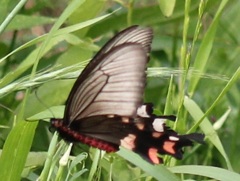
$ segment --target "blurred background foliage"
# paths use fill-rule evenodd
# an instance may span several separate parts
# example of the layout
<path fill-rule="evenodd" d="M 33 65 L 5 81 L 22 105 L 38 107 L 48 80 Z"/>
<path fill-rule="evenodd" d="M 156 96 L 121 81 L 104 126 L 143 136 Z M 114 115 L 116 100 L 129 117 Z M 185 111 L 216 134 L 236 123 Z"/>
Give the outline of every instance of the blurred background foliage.
<path fill-rule="evenodd" d="M 239 46 L 240 36 L 239 30 L 240 20 L 240 1 L 236 0 L 226 1 L 211 0 L 195 1 L 167 1 L 145 0 L 141 1 L 127 0 L 106 1 L 100 0 L 72 1 L 61 0 L 37 1 L 31 0 L 27 1 L 8 0 L 0 2 L 0 20 L 1 24 L 0 35 L 0 142 L 1 150 L 12 150 L 16 146 L 9 147 L 5 145 L 7 139 L 11 140 L 9 135 L 15 133 L 15 140 L 11 143 L 22 145 L 20 134 L 25 134 L 28 141 L 29 148 L 23 146 L 22 169 L 18 170 L 23 180 L 34 180 L 39 176 L 42 170 L 51 139 L 53 134 L 49 130 L 49 118 L 62 116 L 62 112 L 55 111 L 54 106 L 63 105 L 76 78 L 92 56 L 117 32 L 133 24 L 152 27 L 154 31 L 154 38 L 152 46 L 151 59 L 149 66 L 147 87 L 144 95 L 146 102 L 153 102 L 157 111 L 161 113 L 167 112 L 173 114 L 178 114 L 179 118 L 176 128 L 182 134 L 187 132 L 195 122 L 182 105 L 181 99 L 185 95 L 189 95 L 201 109 L 204 113 L 209 109 L 240 66 L 240 50 Z M 219 124 L 219 120 L 224 122 L 219 128 L 214 127 L 229 158 L 231 166 L 235 173 L 240 173 L 240 165 L 238 153 L 240 149 L 239 131 L 240 127 L 240 86 L 239 75 L 235 82 L 206 116 L 213 125 Z M 114 180 L 126 179 L 124 180 L 153 180 L 157 178 L 144 172 L 116 154 L 106 155 L 101 164 L 102 171 L 96 170 L 100 175 L 94 179 L 106 180 L 110 178 Z M 186 158 L 182 161 L 167 162 L 168 166 L 179 165 L 199 165 L 214 166 L 231 170 L 226 160 L 212 144 L 206 140 L 206 145 L 196 146 L 192 149 L 187 149 Z M 205 52 L 206 63 L 198 61 L 199 67 L 194 65 L 196 58 L 200 52 L 200 48 L 204 48 L 203 39 L 210 50 L 209 55 Z M 28 128 L 17 131 L 13 129 L 16 125 L 26 119 L 28 124 L 35 124 L 28 133 Z M 213 22 L 217 22 L 216 32 L 208 36 L 214 40 L 211 48 L 211 41 L 205 38 Z M 90 152 L 90 157 L 95 151 L 83 145 L 73 149 L 81 152 L 85 151 Z M 191 80 L 195 77 L 200 78 L 195 89 L 190 90 Z M 92 164 L 92 157 L 88 158 L 83 166 L 89 170 Z M 12 14 L 12 10 L 22 2 L 23 4 L 16 13 Z M 5 27 L 3 25 L 10 13 L 13 17 Z M 224 8 L 216 21 L 214 20 L 222 4 Z M 184 35 L 186 40 L 185 49 L 185 56 L 183 56 Z M 36 117 L 33 116 L 46 110 L 49 112 Z M 89 179 L 89 175 L 87 171 L 82 178 Z M 7 159 L 2 158 L 6 154 L 2 154 L 1 163 L 6 162 Z M 194 178 L 200 181 L 203 177 L 186 177 L 184 178 Z M 169 88 L 171 76 L 173 76 L 171 88 Z M 167 97 L 170 90 L 171 96 L 168 101 Z M 79 5 L 70 7 L 74 2 Z M 166 109 L 166 100 L 170 106 Z M 195 29 L 200 24 L 199 32 Z M 186 81 L 183 77 L 187 71 Z M 78 24 L 85 23 L 83 28 Z M 196 131 L 205 132 L 201 128 Z M 199 7 L 202 12 L 199 16 Z M 112 13 L 107 17 L 102 16 Z M 186 61 L 189 55 L 189 63 Z M 33 71 L 35 65 L 37 71 Z M 17 164 L 17 158 L 13 164 Z M 111 170 L 107 170 L 111 164 Z M 43 35 L 48 34 L 50 38 Z M 195 69 L 202 66 L 202 69 Z M 56 37 L 54 33 L 59 33 Z M 18 173 L 15 178 L 19 178 Z"/>

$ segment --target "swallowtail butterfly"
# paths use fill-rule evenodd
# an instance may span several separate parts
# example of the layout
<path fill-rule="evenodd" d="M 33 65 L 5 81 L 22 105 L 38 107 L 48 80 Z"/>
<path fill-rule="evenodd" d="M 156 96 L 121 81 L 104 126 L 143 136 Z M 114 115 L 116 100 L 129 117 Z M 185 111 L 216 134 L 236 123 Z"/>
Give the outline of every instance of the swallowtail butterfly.
<path fill-rule="evenodd" d="M 153 34 L 151 28 L 142 28 L 138 26 L 132 26 L 122 31 L 112 38 L 93 58 L 82 72 L 76 81 L 71 91 L 67 100 L 63 119 L 51 119 L 51 124 L 59 133 L 61 137 L 70 142 L 79 142 L 110 152 L 115 152 L 121 146 L 137 153 L 150 162 L 156 164 L 162 163 L 162 159 L 156 155 L 161 154 L 165 154 L 170 155 L 178 159 L 182 159 L 183 147 L 192 145 L 194 141 L 202 143 L 205 135 L 196 133 L 184 135 L 179 135 L 164 124 L 166 119 L 174 121 L 176 116 L 161 116 L 153 114 L 153 105 L 150 103 L 143 103 L 143 95 L 146 82 L 146 71 Z"/>

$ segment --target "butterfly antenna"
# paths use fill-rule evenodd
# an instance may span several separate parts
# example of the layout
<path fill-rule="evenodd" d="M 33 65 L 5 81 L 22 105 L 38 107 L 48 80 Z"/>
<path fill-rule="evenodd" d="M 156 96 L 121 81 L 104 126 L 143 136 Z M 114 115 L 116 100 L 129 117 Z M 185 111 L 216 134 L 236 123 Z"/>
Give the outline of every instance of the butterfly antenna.
<path fill-rule="evenodd" d="M 0 102 L 0 107 L 1 107 L 7 110 L 15 115 L 16 115 L 14 111 L 8 107 L 4 105 L 1 103 Z"/>
<path fill-rule="evenodd" d="M 13 127 L 16 123 L 16 119 L 17 115 L 16 114 L 13 110 L 6 106 L 0 103 L 0 107 L 1 107 L 7 110 L 13 114 L 14 116 L 13 123 Z"/>
<path fill-rule="evenodd" d="M 34 92 L 37 99 L 43 106 L 44 107 L 52 114 L 52 116 L 48 118 L 54 118 L 55 116 L 53 112 L 49 107 L 49 106 L 46 105 L 39 97 L 36 90 Z"/>

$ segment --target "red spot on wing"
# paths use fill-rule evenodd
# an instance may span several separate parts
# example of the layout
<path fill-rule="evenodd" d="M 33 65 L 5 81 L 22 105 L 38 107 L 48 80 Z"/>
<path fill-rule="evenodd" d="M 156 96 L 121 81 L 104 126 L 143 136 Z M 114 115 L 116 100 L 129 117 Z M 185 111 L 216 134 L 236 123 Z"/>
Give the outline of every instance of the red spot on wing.
<path fill-rule="evenodd" d="M 174 142 L 169 141 L 165 141 L 163 147 L 163 149 L 167 152 L 171 154 L 175 154 L 176 152 L 174 149 L 174 147 L 176 143 Z"/>
<path fill-rule="evenodd" d="M 122 117 L 122 122 L 125 123 L 129 123 L 129 118 L 127 117 Z"/>
<path fill-rule="evenodd" d="M 155 148 L 149 148 L 148 152 L 148 156 L 151 161 L 155 164 L 160 164 L 161 162 L 160 163 L 160 158 L 157 156 L 158 152 L 159 151 Z"/>
<path fill-rule="evenodd" d="M 144 130 L 145 126 L 143 123 L 137 123 L 135 124 L 138 129 L 140 130 Z"/>
<path fill-rule="evenodd" d="M 136 136 L 132 134 L 127 134 L 129 135 L 120 140 L 120 145 L 125 148 L 131 150 L 133 150 L 135 147 L 135 142 Z"/>
<path fill-rule="evenodd" d="M 153 132 L 152 135 L 152 137 L 156 138 L 160 138 L 163 134 L 164 133 L 157 132 Z"/>

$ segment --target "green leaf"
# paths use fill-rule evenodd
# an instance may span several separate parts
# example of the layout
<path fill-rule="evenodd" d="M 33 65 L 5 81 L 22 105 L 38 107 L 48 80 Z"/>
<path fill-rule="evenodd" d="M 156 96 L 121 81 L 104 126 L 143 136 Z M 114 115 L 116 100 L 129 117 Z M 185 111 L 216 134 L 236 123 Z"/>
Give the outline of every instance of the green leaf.
<path fill-rule="evenodd" d="M 193 69 L 198 71 L 200 72 L 204 72 L 206 68 L 209 57 L 212 50 L 213 40 L 214 42 L 215 35 L 219 21 L 221 14 L 224 8 L 228 1 L 229 0 L 222 0 L 222 1 L 214 18 L 212 22 L 203 39 L 194 61 Z M 190 97 L 191 96 L 192 96 L 195 90 L 200 79 L 200 77 L 196 76 L 192 76 L 194 77 L 191 77 L 188 89 Z"/>
<path fill-rule="evenodd" d="M 20 180 L 22 171 L 24 168 L 27 156 L 31 147 L 31 146 L 35 132 L 35 130 L 38 124 L 38 122 L 31 122 L 21 121 L 13 128 L 8 136 L 3 148 L 2 154 L 0 158 L 0 176 L 1 180 L 9 181 L 16 180 Z"/>
<path fill-rule="evenodd" d="M 34 16 L 20 15 L 16 15 L 12 20 L 7 27 L 5 31 L 20 30 L 35 27 L 33 26 L 38 26 L 48 24 L 55 22 L 55 19 L 47 17 L 39 16 Z"/>
<path fill-rule="evenodd" d="M 232 170 L 232 167 L 227 155 L 219 138 L 217 134 L 209 120 L 206 118 L 203 119 L 199 126 L 206 136 L 206 139 L 210 140 L 210 141 L 217 149 L 222 155 L 224 158 L 228 166 L 228 168 Z M 184 105 L 187 110 L 196 122 L 202 119 L 202 117 L 204 117 L 204 114 L 197 104 L 191 99 L 187 97 L 185 97 L 184 101 Z"/>
<path fill-rule="evenodd" d="M 173 97 L 174 90 L 173 81 L 173 77 L 172 75 L 170 81 L 169 85 L 168 92 L 167 96 L 166 101 L 164 112 L 164 115 L 172 114 L 173 112 L 173 108 L 172 103 L 173 105 L 173 99 L 172 101 Z"/>
<path fill-rule="evenodd" d="M 172 15 L 175 5 L 176 0 L 158 0 L 159 5 L 162 12 L 164 16 L 168 17 Z"/>
<path fill-rule="evenodd" d="M 77 24 L 78 22 L 82 22 L 86 21 L 95 17 L 99 14 L 106 4 L 104 1 L 94 0 L 87 0 L 82 4 L 80 8 L 79 8 L 69 17 L 68 22 L 71 24 Z M 83 29 L 75 33 L 80 36 L 78 37 L 84 37 L 86 33 L 90 27 L 87 27 Z"/>
<path fill-rule="evenodd" d="M 34 63 L 39 53 L 39 51 L 41 48 L 42 47 L 38 47 L 29 54 L 22 62 L 14 71 L 10 72 L 2 79 L 0 83 L 0 87 L 2 87 L 8 84 L 16 79 L 23 73 L 31 67 Z M 56 45 L 60 42 L 64 40 L 68 35 L 60 36 L 58 36 L 52 39 L 51 40 L 45 48 L 43 53 L 41 54 L 45 54 L 50 50 Z"/>
<path fill-rule="evenodd" d="M 55 117 L 56 118 L 63 118 L 63 114 L 64 112 L 65 106 L 56 106 L 52 107 L 48 109 L 38 113 L 26 119 L 29 120 L 38 120 L 42 119 Z"/>
<path fill-rule="evenodd" d="M 66 36 L 66 34 L 73 32 L 86 27 L 94 24 L 95 23 L 100 21 L 110 16 L 117 11 L 117 10 L 112 13 L 107 14 L 90 20 L 83 22 L 70 26 L 60 29 L 55 32 L 54 31 L 53 37 L 62 35 Z M 17 48 L 13 51 L 2 58 L 0 59 L 0 63 L 1 63 L 9 57 L 19 51 L 24 49 L 28 47 L 36 44 L 44 40 L 48 34 L 46 34 L 32 40 Z"/>
<path fill-rule="evenodd" d="M 210 166 L 206 166 L 190 165 L 185 165 L 183 166 L 177 166 L 169 168 L 169 170 L 175 173 L 183 173 L 187 174 L 198 175 L 207 177 L 212 178 L 215 180 L 228 181 L 235 181 L 240 180 L 240 174 L 224 169 Z"/>
<path fill-rule="evenodd" d="M 180 179 L 175 175 L 168 170 L 165 166 L 161 165 L 153 165 L 144 160 L 138 155 L 135 153 L 120 147 L 120 151 L 117 152 L 118 154 L 140 168 L 147 173 L 155 178 L 155 179 L 163 181 L 179 181 Z"/>
<path fill-rule="evenodd" d="M 176 3 L 178 8 L 174 11 L 173 15 L 169 18 L 164 17 L 159 15 L 159 6 L 157 5 L 150 6 L 146 6 L 134 9 L 134 13 L 132 15 L 132 23 L 135 24 L 151 26 L 158 24 L 159 25 L 163 25 L 177 21 L 181 20 L 184 16 L 184 5 L 181 1 L 177 1 Z M 98 23 L 91 27 L 90 31 L 87 33 L 93 37 L 101 36 L 103 34 L 107 32 L 111 29 L 112 30 L 119 30 L 121 27 L 122 29 L 128 26 L 126 21 L 127 17 L 127 12 L 122 12 L 120 13 L 115 15 L 103 21 Z M 193 5 L 190 9 L 190 13 L 195 13 L 198 11 L 196 11 L 198 7 L 197 5 Z"/>

